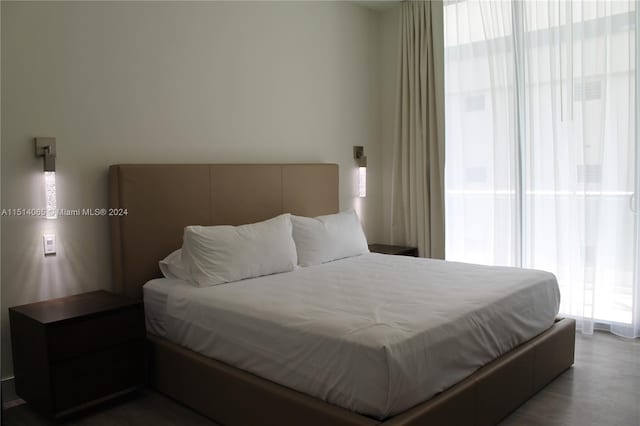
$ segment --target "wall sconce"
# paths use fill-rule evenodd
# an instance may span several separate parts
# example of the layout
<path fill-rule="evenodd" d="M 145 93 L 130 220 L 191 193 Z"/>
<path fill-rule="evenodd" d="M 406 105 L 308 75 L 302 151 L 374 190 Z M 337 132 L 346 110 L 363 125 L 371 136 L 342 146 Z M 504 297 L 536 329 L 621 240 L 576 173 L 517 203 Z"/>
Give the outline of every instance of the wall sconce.
<path fill-rule="evenodd" d="M 55 169 L 56 147 L 56 139 L 51 137 L 38 137 L 34 139 L 35 143 L 35 151 L 36 157 L 44 157 L 44 168 L 45 190 L 46 201 L 45 205 L 46 209 L 46 219 L 53 219 L 57 218 L 57 201 L 56 190 Z"/>
<path fill-rule="evenodd" d="M 364 150 L 363 146 L 354 146 L 353 149 L 354 154 L 354 158 L 359 169 L 358 172 L 358 195 L 362 198 L 366 197 L 366 176 L 367 158 L 364 154 Z"/>

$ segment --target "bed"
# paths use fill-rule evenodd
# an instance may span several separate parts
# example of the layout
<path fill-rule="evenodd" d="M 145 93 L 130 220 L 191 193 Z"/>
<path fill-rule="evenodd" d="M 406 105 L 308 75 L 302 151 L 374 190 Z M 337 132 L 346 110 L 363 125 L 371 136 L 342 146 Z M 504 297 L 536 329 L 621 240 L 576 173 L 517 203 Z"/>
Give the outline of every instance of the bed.
<path fill-rule="evenodd" d="M 547 311 L 538 325 L 518 313 L 527 309 L 546 309 L 531 305 L 531 300 L 554 297 L 553 285 L 528 285 L 552 280 L 550 274 L 532 272 L 514 285 L 509 297 L 499 298 L 493 309 L 494 327 L 513 326 L 502 338 L 488 338 L 495 345 L 484 353 L 466 357 L 467 366 L 447 375 L 449 382 L 437 377 L 421 380 L 422 372 L 401 361 L 404 353 L 392 344 L 397 362 L 382 363 L 391 356 L 367 345 L 372 335 L 384 334 L 386 316 L 372 326 L 341 318 L 322 336 L 329 340 L 336 331 L 344 332 L 347 325 L 358 332 L 348 334 L 360 345 L 349 349 L 356 360 L 365 360 L 382 371 L 369 389 L 356 389 L 346 396 L 343 387 L 358 382 L 347 378 L 350 372 L 358 376 L 358 363 L 345 364 L 339 356 L 317 370 L 331 373 L 331 377 L 345 377 L 344 383 L 317 383 L 277 376 L 278 364 L 271 365 L 272 376 L 259 369 L 269 367 L 269 360 L 238 362 L 229 357 L 235 350 L 227 344 L 250 332 L 257 347 L 261 336 L 270 341 L 278 335 L 277 322 L 300 319 L 280 305 L 281 318 L 271 320 L 271 328 L 260 324 L 269 312 L 259 313 L 259 307 L 245 310 L 225 293 L 248 300 L 259 293 L 274 276 L 248 280 L 241 286 L 216 286 L 211 296 L 159 280 L 157 261 L 181 244 L 182 227 L 192 224 L 242 224 L 266 219 L 284 212 L 313 216 L 338 212 L 338 165 L 326 164 L 278 164 L 272 165 L 119 165 L 110 167 L 110 208 L 127 210 L 127 216 L 112 216 L 113 268 L 115 284 L 120 293 L 139 298 L 145 293 L 150 354 L 149 371 L 155 388 L 221 423 L 243 425 L 249 424 L 428 425 L 493 425 L 573 363 L 575 323 L 569 319 L 553 319 Z M 322 272 L 343 278 L 369 272 L 354 300 L 378 294 L 395 268 L 403 271 L 423 267 L 438 271 L 446 262 L 369 254 L 353 260 L 336 261 Z M 227 332 L 227 341 L 218 339 L 203 350 L 204 335 L 177 332 L 162 319 L 167 312 L 181 319 L 183 332 L 193 309 L 177 309 L 209 298 L 219 311 L 209 322 L 219 326 L 217 333 Z M 454 330 L 456 322 L 446 315 L 432 314 L 448 303 L 431 305 L 429 321 L 442 320 L 436 330 L 416 332 L 413 337 L 444 342 L 440 354 L 447 353 L 446 344 L 457 340 L 441 338 L 461 333 L 459 341 L 472 343 L 480 335 L 472 329 Z M 274 301 L 292 293 L 292 283 L 305 282 L 310 290 L 309 301 L 320 297 L 322 282 L 312 283 L 318 272 L 305 268 L 288 274 L 288 280 L 270 283 L 281 291 Z M 485 275 L 485 283 L 503 273 L 503 282 L 511 282 L 516 271 L 459 264 L 460 277 Z M 466 316 L 469 325 L 488 315 L 471 308 L 451 315 Z M 404 381 L 391 383 L 393 366 L 403 372 Z M 374 303 L 385 302 L 394 292 L 388 293 Z M 270 361 L 286 358 L 287 353 L 274 355 Z M 433 355 L 435 365 L 448 361 Z M 452 279 L 442 285 L 453 285 L 461 280 Z M 172 298 L 181 301 L 172 306 L 167 302 Z M 308 341 L 318 340 L 317 329 Z M 243 323 L 244 331 L 231 325 Z M 395 317 L 396 323 L 409 320 Z"/>

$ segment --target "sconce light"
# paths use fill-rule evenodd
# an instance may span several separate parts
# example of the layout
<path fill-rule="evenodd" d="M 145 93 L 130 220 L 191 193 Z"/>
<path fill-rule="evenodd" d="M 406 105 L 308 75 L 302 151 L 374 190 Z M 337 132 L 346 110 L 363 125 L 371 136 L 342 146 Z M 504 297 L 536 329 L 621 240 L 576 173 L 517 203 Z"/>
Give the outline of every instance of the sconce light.
<path fill-rule="evenodd" d="M 51 219 L 57 218 L 57 203 L 56 190 L 55 169 L 56 147 L 56 139 L 51 137 L 38 137 L 34 139 L 35 143 L 35 151 L 36 157 L 44 157 L 44 163 L 45 195 L 46 218 Z"/>
<path fill-rule="evenodd" d="M 358 195 L 363 198 L 366 197 L 366 176 L 367 158 L 364 154 L 364 150 L 363 146 L 354 146 L 353 149 L 354 154 L 354 158 L 359 169 L 358 172 Z"/>

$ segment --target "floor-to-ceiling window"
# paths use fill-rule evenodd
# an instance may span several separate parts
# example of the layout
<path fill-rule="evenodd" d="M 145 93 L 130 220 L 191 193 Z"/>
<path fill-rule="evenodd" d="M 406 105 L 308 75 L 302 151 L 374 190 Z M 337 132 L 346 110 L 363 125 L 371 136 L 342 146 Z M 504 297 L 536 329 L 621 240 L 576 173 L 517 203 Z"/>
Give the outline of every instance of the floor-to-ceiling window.
<path fill-rule="evenodd" d="M 601 323 L 624 335 L 638 337 L 640 317 L 638 286 L 638 216 L 637 87 L 637 5 L 635 1 L 514 1 L 466 0 L 445 2 L 446 158 L 446 259 L 486 264 L 520 266 L 551 271 L 557 275 L 562 295 L 561 312 L 579 318 L 584 332 Z"/>

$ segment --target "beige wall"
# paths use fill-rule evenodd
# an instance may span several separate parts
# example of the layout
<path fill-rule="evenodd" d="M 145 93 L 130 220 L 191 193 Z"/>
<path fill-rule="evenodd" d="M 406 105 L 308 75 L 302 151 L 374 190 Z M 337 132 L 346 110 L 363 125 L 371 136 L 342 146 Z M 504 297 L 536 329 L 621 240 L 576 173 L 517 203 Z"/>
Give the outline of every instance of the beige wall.
<path fill-rule="evenodd" d="M 1 196 L 1 175 L 2 169 L 1 165 L 2 161 L 2 117 L 2 102 L 0 102 L 0 208 L 2 207 Z M 0 100 L 2 97 L 2 79 L 1 64 L 0 67 Z M 2 9 L 0 6 L 0 36 L 2 33 Z M 0 290 L 2 287 L 2 282 L 1 278 L 2 274 L 2 262 L 0 261 Z M 5 392 L 2 387 L 0 382 L 0 393 L 2 393 L 3 397 L 2 403 L 4 403 L 4 398 Z M 0 291 L 0 305 L 4 311 L 4 305 L 2 302 L 2 291 Z M 0 350 L 0 365 L 3 365 L 3 356 Z M 1 43 L 1 36 L 0 38 L 0 63 L 1 61 L 2 54 Z M 1 226 L 0 227 L 0 242 L 2 237 Z M 1 245 L 0 243 L 0 259 L 2 254 Z M 4 377 L 0 373 L 0 378 Z M 0 347 L 2 346 L 2 342 L 0 342 Z M 0 417 L 0 426 L 2 422 Z"/>
<path fill-rule="evenodd" d="M 57 137 L 58 206 L 66 208 L 94 208 L 107 206 L 107 168 L 109 164 L 141 162 L 338 162 L 341 170 L 341 208 L 350 208 L 356 204 L 352 145 L 364 145 L 370 162 L 368 194 L 361 207 L 369 241 L 382 239 L 382 177 L 380 133 L 382 108 L 380 97 L 380 26 L 382 13 L 348 3 L 267 3 L 148 3 L 38 3 L 2 1 L 1 7 L 2 149 L 1 160 L 2 208 L 43 207 L 42 160 L 34 157 L 32 139 L 35 135 Z M 101 288 L 111 289 L 107 218 L 70 217 L 49 221 L 40 218 L 2 217 L 2 378 L 12 375 L 7 307 L 14 305 Z M 45 258 L 42 252 L 42 232 L 56 232 L 58 255 Z"/>

